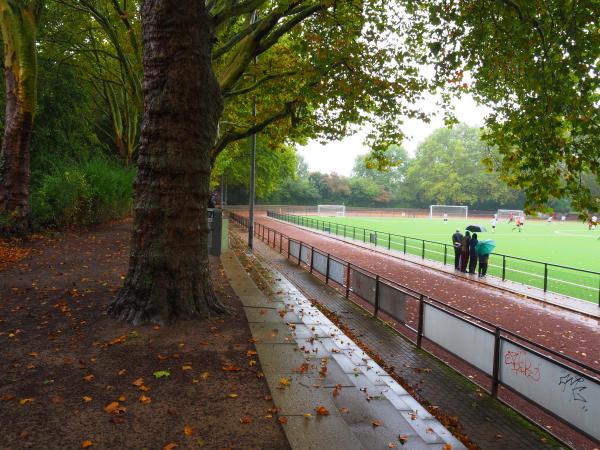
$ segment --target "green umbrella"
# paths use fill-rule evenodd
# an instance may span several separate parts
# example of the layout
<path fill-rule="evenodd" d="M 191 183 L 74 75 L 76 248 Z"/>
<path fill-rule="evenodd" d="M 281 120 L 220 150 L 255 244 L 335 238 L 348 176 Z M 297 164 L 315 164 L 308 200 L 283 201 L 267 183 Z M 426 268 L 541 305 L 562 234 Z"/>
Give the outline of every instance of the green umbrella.
<path fill-rule="evenodd" d="M 478 242 L 475 248 L 477 252 L 478 255 L 488 255 L 495 249 L 496 245 L 495 241 L 491 240 L 481 240 L 483 241 L 478 241 Z"/>

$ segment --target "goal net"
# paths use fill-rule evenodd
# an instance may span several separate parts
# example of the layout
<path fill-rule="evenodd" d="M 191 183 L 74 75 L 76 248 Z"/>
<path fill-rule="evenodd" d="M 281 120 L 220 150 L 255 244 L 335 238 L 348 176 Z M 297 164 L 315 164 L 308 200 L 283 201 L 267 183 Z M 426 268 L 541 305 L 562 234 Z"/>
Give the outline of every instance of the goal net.
<path fill-rule="evenodd" d="M 508 219 L 512 216 L 514 218 L 519 217 L 523 217 L 524 215 L 523 210 L 498 209 L 497 214 L 497 219 L 499 220 Z"/>
<path fill-rule="evenodd" d="M 345 217 L 345 205 L 318 205 L 318 216 L 326 216 Z"/>
<path fill-rule="evenodd" d="M 450 205 L 430 205 L 430 218 L 442 218 L 446 217 L 451 218 L 455 218 L 468 219 L 468 206 Z"/>

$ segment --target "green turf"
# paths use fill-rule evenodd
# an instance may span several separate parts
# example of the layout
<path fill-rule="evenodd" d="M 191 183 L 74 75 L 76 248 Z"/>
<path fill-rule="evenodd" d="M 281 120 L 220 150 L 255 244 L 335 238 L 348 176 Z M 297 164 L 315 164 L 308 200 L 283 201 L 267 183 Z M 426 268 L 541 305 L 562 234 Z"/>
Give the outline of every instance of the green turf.
<path fill-rule="evenodd" d="M 369 232 L 363 233 L 362 228 L 377 231 L 377 245 L 387 248 L 389 239 L 388 234 L 399 235 L 391 237 L 391 248 L 404 252 L 404 238 L 398 236 L 407 236 L 415 239 L 406 238 L 406 252 L 421 257 L 423 250 L 421 239 L 431 241 L 425 243 L 425 258 L 442 262 L 444 258 L 444 243 L 448 244 L 446 258 L 447 264 L 453 264 L 454 258 L 453 250 L 450 246 L 452 233 L 457 229 L 463 231 L 466 225 L 474 223 L 484 225 L 489 231 L 478 235 L 480 239 L 494 239 L 497 244 L 495 253 L 549 263 L 547 287 L 549 291 L 568 295 L 598 303 L 600 276 L 551 266 L 551 264 L 598 272 L 600 265 L 600 229 L 590 231 L 585 224 L 577 222 L 568 222 L 564 223 L 527 220 L 521 233 L 514 229 L 514 224 L 508 224 L 506 220 L 500 221 L 495 232 L 491 232 L 490 219 L 475 219 L 467 221 L 451 219 L 445 225 L 442 219 L 389 218 L 379 217 L 314 217 L 307 216 L 302 224 L 317 226 L 315 220 L 319 220 L 318 227 L 323 229 L 323 222 L 332 222 L 331 233 L 350 237 L 354 235 L 355 239 L 369 241 Z M 505 278 L 540 288 L 544 286 L 544 265 L 506 257 Z M 491 255 L 488 274 L 502 277 L 502 256 Z"/>

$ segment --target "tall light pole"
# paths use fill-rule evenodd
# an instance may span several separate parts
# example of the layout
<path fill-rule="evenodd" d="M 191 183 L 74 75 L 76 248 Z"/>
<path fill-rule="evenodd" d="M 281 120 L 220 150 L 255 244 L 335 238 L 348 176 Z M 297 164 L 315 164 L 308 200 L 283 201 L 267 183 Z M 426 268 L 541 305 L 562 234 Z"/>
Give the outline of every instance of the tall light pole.
<path fill-rule="evenodd" d="M 250 177 L 249 200 L 249 210 L 248 233 L 248 246 L 251 251 L 253 248 L 254 220 L 255 192 L 255 182 L 256 160 L 256 141 L 257 143 L 256 133 L 253 133 L 251 140 L 251 160 Z M 253 118 L 253 126 L 256 125 L 257 101 L 256 94 L 253 98 L 252 114 Z M 252 25 L 257 21 L 257 12 L 256 10 L 252 13 L 251 20 Z M 255 55 L 254 60 L 254 65 L 256 66 L 257 59 Z"/>

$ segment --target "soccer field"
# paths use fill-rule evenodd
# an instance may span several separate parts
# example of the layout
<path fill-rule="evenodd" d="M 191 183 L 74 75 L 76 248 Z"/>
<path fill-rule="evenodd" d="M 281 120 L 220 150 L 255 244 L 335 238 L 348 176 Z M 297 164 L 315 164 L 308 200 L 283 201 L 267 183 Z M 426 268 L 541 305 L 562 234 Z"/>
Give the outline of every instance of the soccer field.
<path fill-rule="evenodd" d="M 457 229 L 464 233 L 464 228 L 470 224 L 480 224 L 487 228 L 488 232 L 478 234 L 480 239 L 492 239 L 498 243 L 494 253 L 506 255 L 505 262 L 501 256 L 492 255 L 488 274 L 501 277 L 503 271 L 506 279 L 523 283 L 540 288 L 544 287 L 544 274 L 547 269 L 546 284 L 548 290 L 580 298 L 597 303 L 600 289 L 600 276 L 551 266 L 552 264 L 596 272 L 600 271 L 600 229 L 588 230 L 587 226 L 579 222 L 568 222 L 564 223 L 527 220 L 521 233 L 505 220 L 499 222 L 496 231 L 492 234 L 490 219 L 459 220 L 451 219 L 445 224 L 442 219 L 416 218 L 360 217 L 330 217 L 304 216 L 303 225 L 323 229 L 327 222 L 333 224 L 329 227 L 331 233 L 368 241 L 370 232 L 377 231 L 377 245 L 420 256 L 433 260 L 453 264 L 454 256 L 450 237 Z M 549 263 L 547 268 L 540 264 L 511 258 L 507 256 Z M 426 240 L 425 251 L 421 240 Z M 442 244 L 448 244 L 446 250 Z"/>

